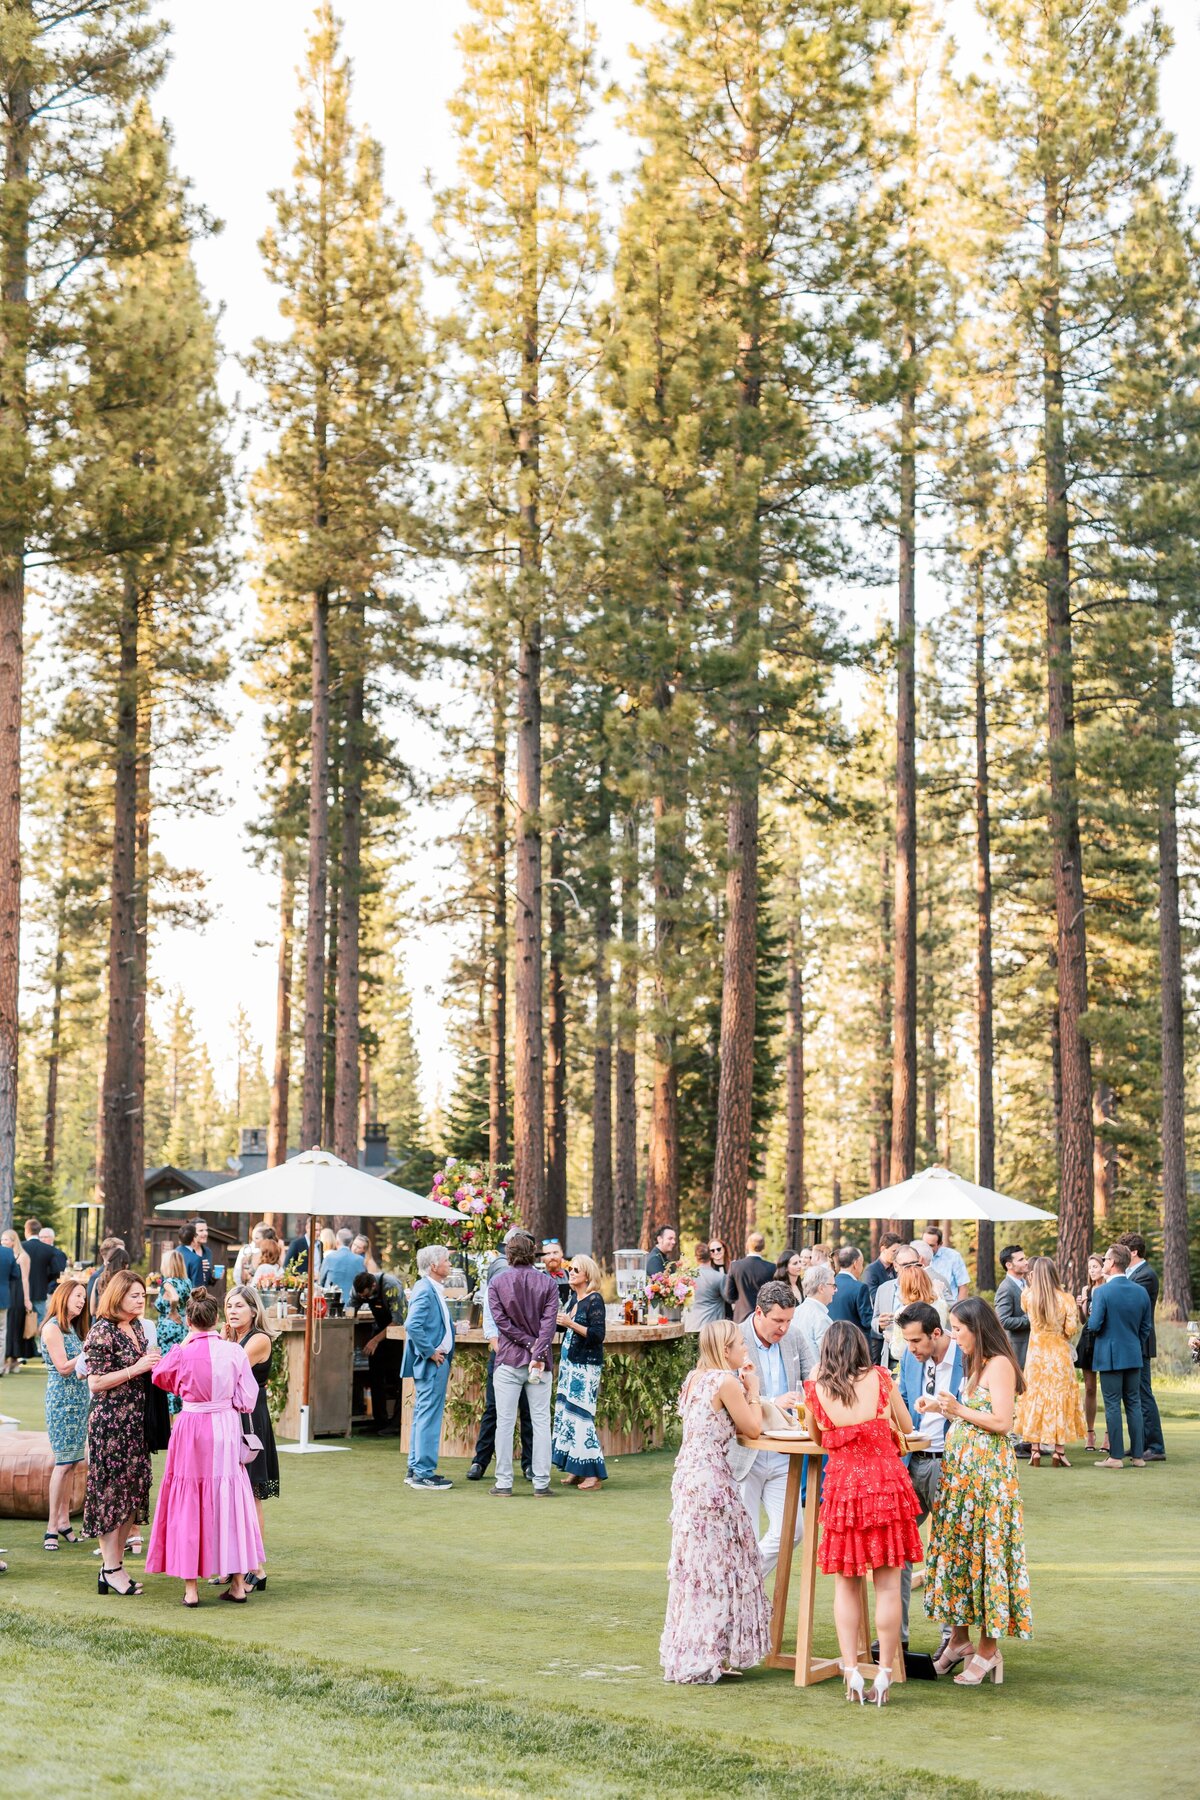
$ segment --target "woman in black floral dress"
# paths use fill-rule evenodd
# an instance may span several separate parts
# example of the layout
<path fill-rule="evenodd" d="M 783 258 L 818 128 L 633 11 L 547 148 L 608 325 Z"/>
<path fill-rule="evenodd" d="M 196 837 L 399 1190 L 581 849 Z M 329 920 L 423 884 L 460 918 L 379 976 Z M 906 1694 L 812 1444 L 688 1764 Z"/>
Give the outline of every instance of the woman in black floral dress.
<path fill-rule="evenodd" d="M 88 1430 L 89 1461 L 83 1521 L 85 1535 L 98 1537 L 103 1551 L 98 1586 L 100 1593 L 137 1594 L 143 1590 L 123 1568 L 124 1547 L 134 1525 L 148 1521 L 152 1463 L 146 1445 L 145 1411 L 147 1379 L 162 1353 L 150 1345 L 142 1326 L 146 1295 L 142 1278 L 125 1269 L 114 1274 L 102 1293 L 97 1316 L 84 1345 L 92 1405 Z"/>

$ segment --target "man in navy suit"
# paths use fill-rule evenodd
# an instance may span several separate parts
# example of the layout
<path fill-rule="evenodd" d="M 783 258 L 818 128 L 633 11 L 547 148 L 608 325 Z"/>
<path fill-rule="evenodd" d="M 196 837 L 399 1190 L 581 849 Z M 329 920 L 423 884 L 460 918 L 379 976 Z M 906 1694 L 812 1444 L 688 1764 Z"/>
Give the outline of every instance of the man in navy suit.
<path fill-rule="evenodd" d="M 1110 1453 L 1095 1466 L 1107 1469 L 1123 1468 L 1122 1402 L 1129 1428 L 1132 1466 L 1144 1467 L 1144 1423 L 1141 1399 L 1141 1370 L 1147 1355 L 1153 1323 L 1147 1291 L 1127 1276 L 1132 1254 L 1124 1244 L 1110 1245 L 1103 1262 L 1105 1281 L 1094 1292 L 1088 1323 L 1094 1336 L 1093 1367 L 1099 1377 L 1103 1397 Z"/>
<path fill-rule="evenodd" d="M 829 1308 L 830 1321 L 842 1320 L 858 1324 L 870 1340 L 872 1327 L 873 1296 L 863 1281 L 864 1261 L 862 1252 L 853 1246 L 843 1245 L 837 1253 L 838 1268 L 835 1279 L 835 1294 Z"/>
<path fill-rule="evenodd" d="M 1145 1456 L 1146 1462 L 1167 1460 L 1159 1410 L 1152 1389 L 1152 1362 L 1157 1353 L 1154 1313 L 1159 1293 L 1159 1280 L 1156 1270 L 1145 1260 L 1146 1242 L 1140 1233 L 1125 1233 L 1116 1241 L 1129 1249 L 1131 1256 L 1128 1272 L 1129 1279 L 1143 1287 L 1148 1294 L 1151 1308 L 1151 1331 L 1147 1354 L 1142 1365 L 1140 1385 L 1144 1430 Z"/>
<path fill-rule="evenodd" d="M 931 1514 L 940 1483 L 947 1420 L 940 1412 L 919 1413 L 918 1400 L 948 1392 L 957 1398 L 964 1373 L 961 1352 L 952 1337 L 942 1329 L 940 1316 L 933 1306 L 918 1301 L 905 1307 L 896 1317 L 906 1344 L 899 1365 L 899 1388 L 917 1430 L 930 1441 L 928 1451 L 915 1451 L 908 1460 L 908 1471 L 922 1509 L 918 1524 Z M 901 1576 L 901 1641 L 906 1644 L 908 1639 L 912 1568 L 906 1563 Z"/>
<path fill-rule="evenodd" d="M 413 1379 L 413 1408 L 406 1485 L 420 1491 L 437 1492 L 450 1490 L 452 1483 L 437 1472 L 443 1414 L 456 1336 L 442 1288 L 449 1269 L 449 1253 L 444 1246 L 423 1246 L 417 1253 L 418 1280 L 410 1297 L 401 1376 Z"/>

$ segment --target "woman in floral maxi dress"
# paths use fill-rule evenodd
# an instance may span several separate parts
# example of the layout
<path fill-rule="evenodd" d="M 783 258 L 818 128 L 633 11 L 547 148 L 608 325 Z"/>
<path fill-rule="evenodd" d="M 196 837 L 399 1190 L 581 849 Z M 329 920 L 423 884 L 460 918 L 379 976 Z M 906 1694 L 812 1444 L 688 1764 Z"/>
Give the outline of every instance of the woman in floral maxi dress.
<path fill-rule="evenodd" d="M 1061 1287 L 1053 1261 L 1040 1256 L 1033 1261 L 1021 1305 L 1032 1323 L 1024 1373 L 1027 1388 L 1016 1409 L 1016 1427 L 1021 1437 L 1031 1443 L 1030 1467 L 1037 1468 L 1041 1461 L 1040 1445 L 1049 1444 L 1053 1447 L 1052 1466 L 1070 1468 L 1065 1452 L 1066 1443 L 1082 1439 L 1087 1429 L 1071 1340 L 1079 1328 L 1079 1313 L 1074 1299 Z"/>
<path fill-rule="evenodd" d="M 684 1430 L 672 1484 L 672 1543 L 668 1572 L 670 1587 L 660 1655 L 666 1681 L 708 1685 L 761 1661 L 769 1650 L 769 1616 L 755 1531 L 732 1474 L 727 1452 L 736 1431 L 756 1436 L 762 1427 L 758 1378 L 736 1325 L 722 1319 L 701 1327 L 697 1368 L 687 1378 L 679 1401 Z"/>
<path fill-rule="evenodd" d="M 929 1617 L 951 1626 L 951 1638 L 934 1665 L 940 1675 L 967 1658 L 956 1684 L 977 1685 L 990 1676 L 997 1685 L 1003 1681 L 1003 1661 L 998 1641 L 1001 1637 L 1032 1638 L 1032 1622 L 1021 1504 L 1014 1449 L 1011 1441 L 1016 1399 L 1026 1385 L 1007 1336 L 989 1304 L 972 1297 L 951 1307 L 951 1330 L 963 1356 L 965 1402 L 948 1393 L 918 1399 L 918 1412 L 940 1411 L 951 1422 L 946 1432 L 941 1481 L 931 1517 L 924 1606 Z M 971 1626 L 979 1627 L 979 1645 L 972 1656 Z"/>

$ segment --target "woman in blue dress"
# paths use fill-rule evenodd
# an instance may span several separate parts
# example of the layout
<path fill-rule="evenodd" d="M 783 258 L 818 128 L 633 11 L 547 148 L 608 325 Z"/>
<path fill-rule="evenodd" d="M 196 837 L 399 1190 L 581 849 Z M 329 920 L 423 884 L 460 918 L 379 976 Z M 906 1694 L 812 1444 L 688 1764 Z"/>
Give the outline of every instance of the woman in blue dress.
<path fill-rule="evenodd" d="M 64 1276 L 51 1296 L 39 1337 L 40 1350 L 47 1367 L 45 1402 L 46 1426 L 55 1461 L 49 1496 L 48 1525 L 43 1544 L 45 1551 L 58 1551 L 60 1539 L 73 1543 L 80 1541 L 70 1523 L 70 1492 L 74 1468 L 85 1459 L 91 1399 L 86 1375 L 77 1375 L 75 1365 L 89 1326 L 84 1282 Z"/>
<path fill-rule="evenodd" d="M 606 1310 L 599 1288 L 602 1272 L 590 1256 L 580 1255 L 573 1258 L 568 1277 L 574 1301 L 570 1309 L 559 1312 L 558 1323 L 565 1333 L 559 1365 L 553 1439 L 552 1463 L 564 1471 L 561 1484 L 585 1491 L 597 1489 L 608 1476 L 596 1423 L 606 1328 Z"/>
<path fill-rule="evenodd" d="M 187 1336 L 188 1328 L 184 1315 L 186 1303 L 192 1292 L 192 1282 L 187 1278 L 185 1264 L 179 1250 L 168 1253 L 162 1264 L 163 1279 L 155 1304 L 157 1316 L 156 1337 L 164 1356 Z M 173 1418 L 180 1411 L 181 1402 L 175 1394 L 167 1395 L 170 1413 Z"/>

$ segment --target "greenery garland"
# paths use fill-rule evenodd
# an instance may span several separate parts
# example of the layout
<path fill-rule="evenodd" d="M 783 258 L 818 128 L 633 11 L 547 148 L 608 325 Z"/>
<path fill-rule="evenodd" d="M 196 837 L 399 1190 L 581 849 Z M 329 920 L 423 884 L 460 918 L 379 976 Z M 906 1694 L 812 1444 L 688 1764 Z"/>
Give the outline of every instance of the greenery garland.
<path fill-rule="evenodd" d="M 667 1442 L 675 1441 L 678 1431 L 677 1401 L 683 1382 L 695 1364 L 697 1339 L 694 1333 L 677 1340 L 652 1342 L 637 1355 L 614 1349 L 605 1354 L 597 1410 L 597 1426 L 621 1433 L 638 1432 L 652 1441 L 660 1432 Z M 475 1437 L 485 1401 L 486 1348 L 463 1347 L 456 1354 L 445 1406 L 445 1416 L 449 1433 L 462 1440 Z M 554 1372 L 557 1381 L 557 1354 Z"/>
<path fill-rule="evenodd" d="M 286 1409 L 289 1395 L 289 1362 L 285 1340 L 281 1336 L 276 1342 L 281 1348 L 281 1353 L 277 1355 L 273 1353 L 271 1369 L 267 1384 L 268 1409 L 273 1425 L 278 1425 Z"/>

